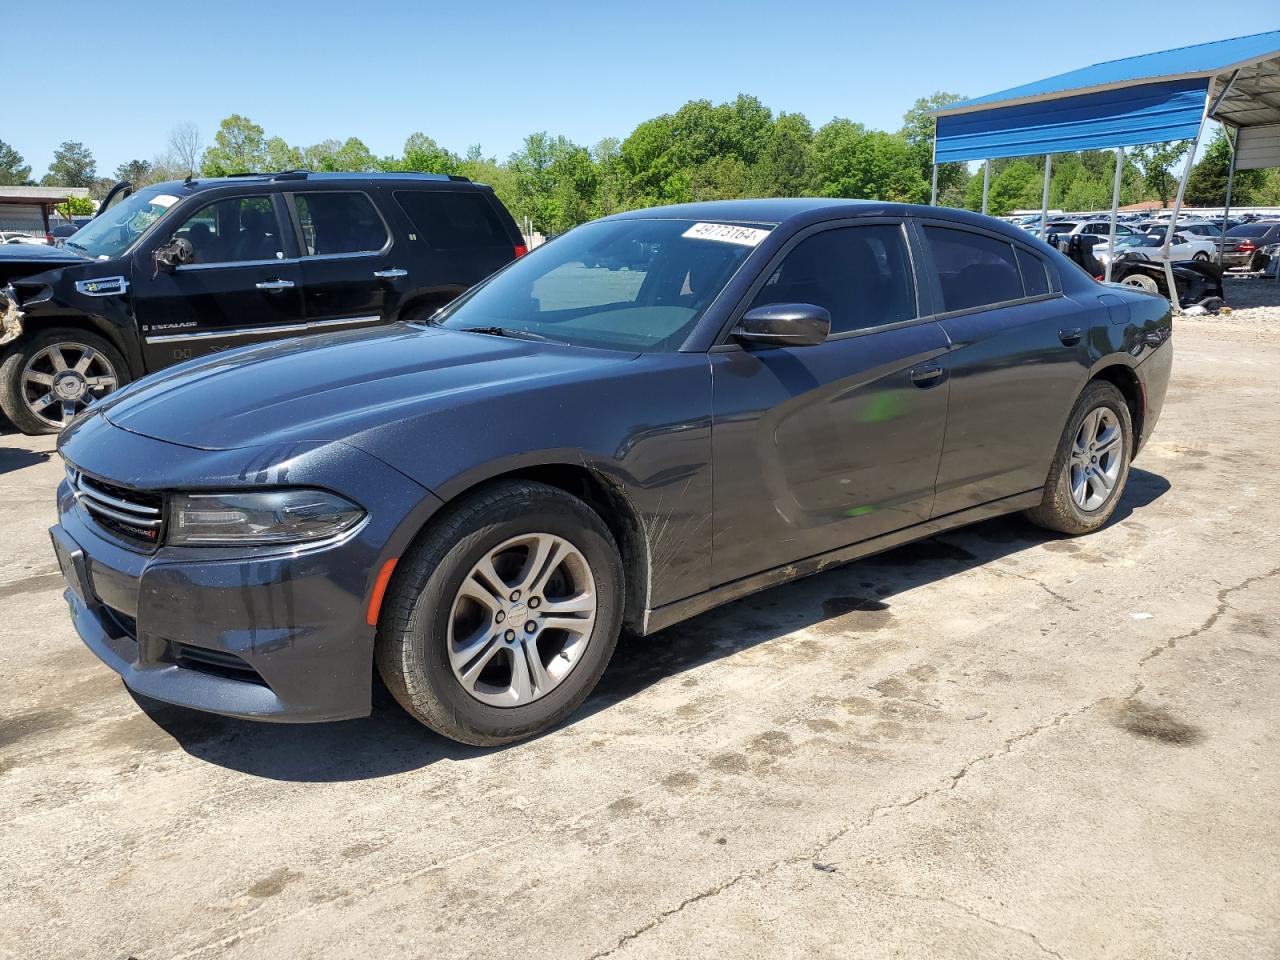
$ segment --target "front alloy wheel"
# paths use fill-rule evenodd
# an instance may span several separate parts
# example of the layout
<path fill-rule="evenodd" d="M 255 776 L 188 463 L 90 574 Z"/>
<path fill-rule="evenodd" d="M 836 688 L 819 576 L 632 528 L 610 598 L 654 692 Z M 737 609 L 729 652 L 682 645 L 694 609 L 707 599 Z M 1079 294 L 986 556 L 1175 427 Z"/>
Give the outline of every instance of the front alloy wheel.
<path fill-rule="evenodd" d="M 107 356 L 90 345 L 79 342 L 61 342 L 48 345 L 29 358 L 22 371 L 23 402 L 32 415 L 54 429 L 60 430 L 86 407 L 117 388 L 119 380 L 115 367 Z"/>
<path fill-rule="evenodd" d="M 473 566 L 457 592 L 449 619 L 449 657 L 454 676 L 469 694 L 485 704 L 501 707 L 525 706 L 549 694 L 569 675 L 589 643 L 596 620 L 596 596 L 594 579 L 582 551 L 565 539 L 542 531 L 505 540 Z"/>
<path fill-rule="evenodd" d="M 0 409 L 24 433 L 31 435 L 60 432 L 77 415 L 129 381 L 129 372 L 124 359 L 116 348 L 101 336 L 74 327 L 33 331 L 11 344 L 0 359 Z"/>

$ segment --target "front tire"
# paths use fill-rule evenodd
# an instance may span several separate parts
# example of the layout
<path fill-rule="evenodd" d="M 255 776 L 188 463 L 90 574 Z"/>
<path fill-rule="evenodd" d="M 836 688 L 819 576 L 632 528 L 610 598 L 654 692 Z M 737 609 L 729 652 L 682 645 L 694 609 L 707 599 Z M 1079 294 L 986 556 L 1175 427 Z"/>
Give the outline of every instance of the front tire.
<path fill-rule="evenodd" d="M 40 331 L 11 345 L 0 361 L 0 409 L 20 431 L 28 435 L 57 433 L 82 411 L 108 394 L 129 382 L 129 373 L 124 359 L 116 349 L 102 337 L 73 328 Z"/>
<path fill-rule="evenodd" d="M 1113 513 L 1126 485 L 1133 442 L 1132 420 L 1128 406 L 1119 390 L 1108 382 L 1095 380 L 1088 384 L 1074 406 L 1048 475 L 1041 504 L 1025 513 L 1031 521 L 1048 529 L 1072 535 L 1090 534 L 1103 526 Z"/>
<path fill-rule="evenodd" d="M 575 711 L 596 685 L 615 649 L 622 621 L 623 571 L 617 546 L 600 517 L 583 502 L 560 489 L 529 481 L 504 481 L 490 485 L 447 508 L 400 562 L 379 622 L 375 653 L 378 669 L 391 694 L 414 718 L 447 737 L 474 746 L 494 746 L 513 742 L 547 731 Z"/>

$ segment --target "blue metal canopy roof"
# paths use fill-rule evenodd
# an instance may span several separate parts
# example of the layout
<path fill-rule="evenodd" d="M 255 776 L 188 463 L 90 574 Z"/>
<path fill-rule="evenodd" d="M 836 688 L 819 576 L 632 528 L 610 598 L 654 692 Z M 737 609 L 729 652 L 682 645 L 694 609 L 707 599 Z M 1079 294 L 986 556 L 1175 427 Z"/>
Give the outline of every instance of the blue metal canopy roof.
<path fill-rule="evenodd" d="M 962 161 L 1152 143 L 1194 137 L 1211 96 L 1224 92 L 1214 118 L 1238 127 L 1280 123 L 1280 30 L 1168 50 L 1098 64 L 937 109 L 936 162 Z"/>

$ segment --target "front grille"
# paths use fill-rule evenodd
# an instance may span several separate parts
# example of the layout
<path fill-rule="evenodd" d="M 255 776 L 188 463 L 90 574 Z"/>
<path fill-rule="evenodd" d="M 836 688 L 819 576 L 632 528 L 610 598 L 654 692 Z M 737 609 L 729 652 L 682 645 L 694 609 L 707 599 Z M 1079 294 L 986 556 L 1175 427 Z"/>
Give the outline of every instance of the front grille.
<path fill-rule="evenodd" d="M 172 658 L 178 666 L 229 679 L 262 685 L 266 685 L 260 674 L 244 660 L 234 654 L 212 650 L 178 642 L 171 642 L 170 646 Z"/>
<path fill-rule="evenodd" d="M 159 543 L 163 520 L 163 507 L 161 494 L 127 489 L 86 475 L 69 467 L 67 473 L 78 502 L 93 520 L 116 535 L 140 544 L 154 547 Z"/>

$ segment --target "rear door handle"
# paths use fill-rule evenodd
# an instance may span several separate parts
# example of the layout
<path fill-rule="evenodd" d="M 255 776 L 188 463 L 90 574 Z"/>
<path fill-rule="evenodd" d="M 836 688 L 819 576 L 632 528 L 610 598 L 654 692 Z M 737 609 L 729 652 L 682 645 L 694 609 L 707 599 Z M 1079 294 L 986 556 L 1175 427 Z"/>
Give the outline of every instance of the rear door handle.
<path fill-rule="evenodd" d="M 374 277 L 384 279 L 397 278 L 407 276 L 408 270 L 400 268 L 389 268 L 391 269 L 378 270 L 373 273 Z"/>
<path fill-rule="evenodd" d="M 255 288 L 268 291 L 290 289 L 295 286 L 293 281 L 278 279 L 257 282 Z"/>
<path fill-rule="evenodd" d="M 911 370 L 910 375 L 913 384 L 921 388 L 925 388 L 935 385 L 943 375 L 943 368 L 937 364 L 928 364 Z"/>
<path fill-rule="evenodd" d="M 1082 335 L 1082 328 L 1071 328 L 1059 331 L 1059 337 L 1064 346 L 1074 346 L 1080 342 Z"/>

